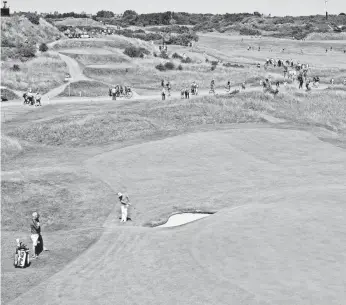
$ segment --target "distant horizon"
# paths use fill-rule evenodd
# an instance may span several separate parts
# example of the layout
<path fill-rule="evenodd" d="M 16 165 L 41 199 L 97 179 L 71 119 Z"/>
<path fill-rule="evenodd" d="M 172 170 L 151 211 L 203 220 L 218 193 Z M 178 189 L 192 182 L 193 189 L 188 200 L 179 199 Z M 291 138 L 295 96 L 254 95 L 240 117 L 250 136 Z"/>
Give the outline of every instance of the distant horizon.
<path fill-rule="evenodd" d="M 183 0 L 176 0 L 172 3 L 164 3 L 158 0 L 152 0 L 148 2 L 144 2 L 137 0 L 129 0 L 114 5 L 114 2 L 110 0 L 99 0 L 96 2 L 89 2 L 78 0 L 61 0 L 57 1 L 41 0 L 8 0 L 7 4 L 10 8 L 12 12 L 17 12 L 36 11 L 40 13 L 54 13 L 55 10 L 61 13 L 66 13 L 73 12 L 78 13 L 95 14 L 101 10 L 111 11 L 117 14 L 121 14 L 127 10 L 134 10 L 139 14 L 160 13 L 168 11 L 177 12 L 184 12 L 192 14 L 211 14 L 215 15 L 219 14 L 223 15 L 227 13 L 231 14 L 244 13 L 248 13 L 252 14 L 256 11 L 262 14 L 276 17 L 293 16 L 291 17 L 306 16 L 325 15 L 325 4 L 324 0 L 305 0 L 303 6 L 301 0 L 279 1 L 281 0 L 243 0 L 237 3 L 225 2 L 222 0 L 213 0 L 212 2 L 194 3 Z M 338 15 L 341 13 L 346 13 L 346 0 L 328 0 L 328 15 Z"/>

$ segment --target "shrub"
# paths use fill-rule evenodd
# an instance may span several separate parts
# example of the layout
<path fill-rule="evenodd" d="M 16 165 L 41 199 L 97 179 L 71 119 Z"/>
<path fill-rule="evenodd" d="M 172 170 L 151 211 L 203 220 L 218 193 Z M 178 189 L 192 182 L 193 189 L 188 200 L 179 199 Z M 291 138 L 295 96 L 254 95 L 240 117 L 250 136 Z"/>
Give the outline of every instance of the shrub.
<path fill-rule="evenodd" d="M 179 71 L 183 70 L 183 68 L 181 64 L 178 66 L 178 70 L 181 70 Z"/>
<path fill-rule="evenodd" d="M 143 59 L 144 55 L 146 55 L 150 54 L 150 52 L 144 48 L 140 47 L 136 47 L 132 46 L 131 47 L 127 47 L 124 51 L 124 54 L 128 56 L 133 58 L 136 57 L 142 57 Z"/>
<path fill-rule="evenodd" d="M 216 67 L 214 64 L 211 68 L 211 71 L 214 71 Z"/>
<path fill-rule="evenodd" d="M 153 54 L 154 57 L 157 57 L 157 53 L 155 51 Z"/>
<path fill-rule="evenodd" d="M 160 55 L 161 58 L 165 59 L 169 59 L 169 57 L 165 51 L 162 51 Z"/>
<path fill-rule="evenodd" d="M 170 62 L 166 62 L 164 66 L 166 70 L 173 70 L 175 67 L 174 63 Z"/>
<path fill-rule="evenodd" d="M 31 23 L 36 25 L 40 24 L 40 18 L 37 14 L 33 13 L 28 13 L 27 12 L 26 17 Z"/>
<path fill-rule="evenodd" d="M 5 37 L 3 36 L 5 35 L 1 35 L 1 47 L 8 47 L 12 48 L 17 46 L 16 45 L 15 43 L 12 39 Z"/>
<path fill-rule="evenodd" d="M 191 63 L 192 61 L 190 57 L 186 57 L 186 58 L 181 60 L 182 63 Z"/>
<path fill-rule="evenodd" d="M 241 36 L 242 35 L 249 35 L 247 36 L 261 35 L 261 32 L 259 30 L 246 28 L 242 28 L 242 30 L 241 28 L 239 32 Z"/>
<path fill-rule="evenodd" d="M 225 67 L 240 68 L 244 68 L 244 66 L 239 64 L 224 63 L 223 66 Z"/>
<path fill-rule="evenodd" d="M 34 45 L 23 45 L 18 48 L 18 54 L 20 58 L 26 59 L 30 58 L 35 57 L 36 51 L 36 49 Z"/>
<path fill-rule="evenodd" d="M 172 58 L 177 59 L 183 59 L 183 57 L 177 53 L 175 52 L 172 56 Z"/>
<path fill-rule="evenodd" d="M 39 51 L 44 52 L 48 51 L 48 47 L 45 43 L 41 43 L 39 47 Z"/>
<path fill-rule="evenodd" d="M 212 66 L 217 66 L 218 65 L 218 61 L 211 61 Z"/>
<path fill-rule="evenodd" d="M 162 64 L 160 64 L 155 67 L 155 68 L 160 71 L 165 71 L 166 69 L 164 65 Z"/>
<path fill-rule="evenodd" d="M 16 72 L 21 70 L 20 69 L 20 68 L 18 64 L 14 64 L 12 68 L 12 70 Z"/>

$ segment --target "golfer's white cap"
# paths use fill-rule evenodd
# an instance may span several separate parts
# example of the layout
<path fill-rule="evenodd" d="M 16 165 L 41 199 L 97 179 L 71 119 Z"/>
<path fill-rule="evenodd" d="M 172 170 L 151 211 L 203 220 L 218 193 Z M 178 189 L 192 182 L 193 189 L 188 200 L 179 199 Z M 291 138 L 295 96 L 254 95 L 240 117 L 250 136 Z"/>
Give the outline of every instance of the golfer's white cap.
<path fill-rule="evenodd" d="M 16 240 L 17 244 L 21 241 L 20 240 L 18 237 Z"/>
<path fill-rule="evenodd" d="M 33 212 L 32 217 L 37 217 L 38 216 L 37 212 Z"/>
<path fill-rule="evenodd" d="M 122 194 L 121 192 L 117 192 L 119 193 L 117 194 L 119 197 L 123 195 Z"/>

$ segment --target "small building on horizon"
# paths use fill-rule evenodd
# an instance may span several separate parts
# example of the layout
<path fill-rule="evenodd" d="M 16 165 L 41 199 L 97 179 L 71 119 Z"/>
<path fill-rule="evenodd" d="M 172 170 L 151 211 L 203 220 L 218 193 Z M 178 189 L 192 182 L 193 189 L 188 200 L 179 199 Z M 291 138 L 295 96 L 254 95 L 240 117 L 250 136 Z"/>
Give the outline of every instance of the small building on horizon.
<path fill-rule="evenodd" d="M 8 6 L 7 8 L 7 1 L 3 1 L 4 5 L 1 9 L 1 17 L 11 16 L 10 15 L 10 10 Z"/>

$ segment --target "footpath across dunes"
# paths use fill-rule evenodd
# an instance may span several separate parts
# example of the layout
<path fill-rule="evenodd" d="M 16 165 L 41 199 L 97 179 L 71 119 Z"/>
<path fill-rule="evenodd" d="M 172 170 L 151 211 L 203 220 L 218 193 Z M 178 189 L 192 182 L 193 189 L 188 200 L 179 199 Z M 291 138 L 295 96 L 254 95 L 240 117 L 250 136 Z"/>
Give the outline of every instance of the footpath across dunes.
<path fill-rule="evenodd" d="M 344 300 L 344 263 L 346 249 L 340 242 L 346 228 L 343 220 L 346 216 L 342 205 L 345 192 L 346 155 L 343 150 L 322 142 L 305 131 L 242 128 L 226 131 L 191 134 L 112 151 L 86 161 L 87 168 L 116 191 L 120 188 L 132 192 L 132 200 L 136 207 L 131 213 L 133 221 L 129 226 L 121 227 L 116 212 L 110 214 L 105 224 L 106 231 L 98 242 L 77 260 L 43 284 L 39 285 L 10 304 L 20 304 L 25 300 L 35 303 L 42 299 L 50 304 L 73 304 L 80 302 L 91 304 L 97 300 L 100 304 L 113 303 L 122 298 L 124 304 L 223 304 L 231 302 L 237 304 L 305 304 L 309 302 L 316 304 L 338 304 Z M 186 206 L 218 212 L 212 216 L 178 228 L 144 228 L 140 226 L 148 220 L 166 216 L 176 209 L 182 209 Z M 110 257 L 116 258 L 116 263 L 109 262 Z"/>

